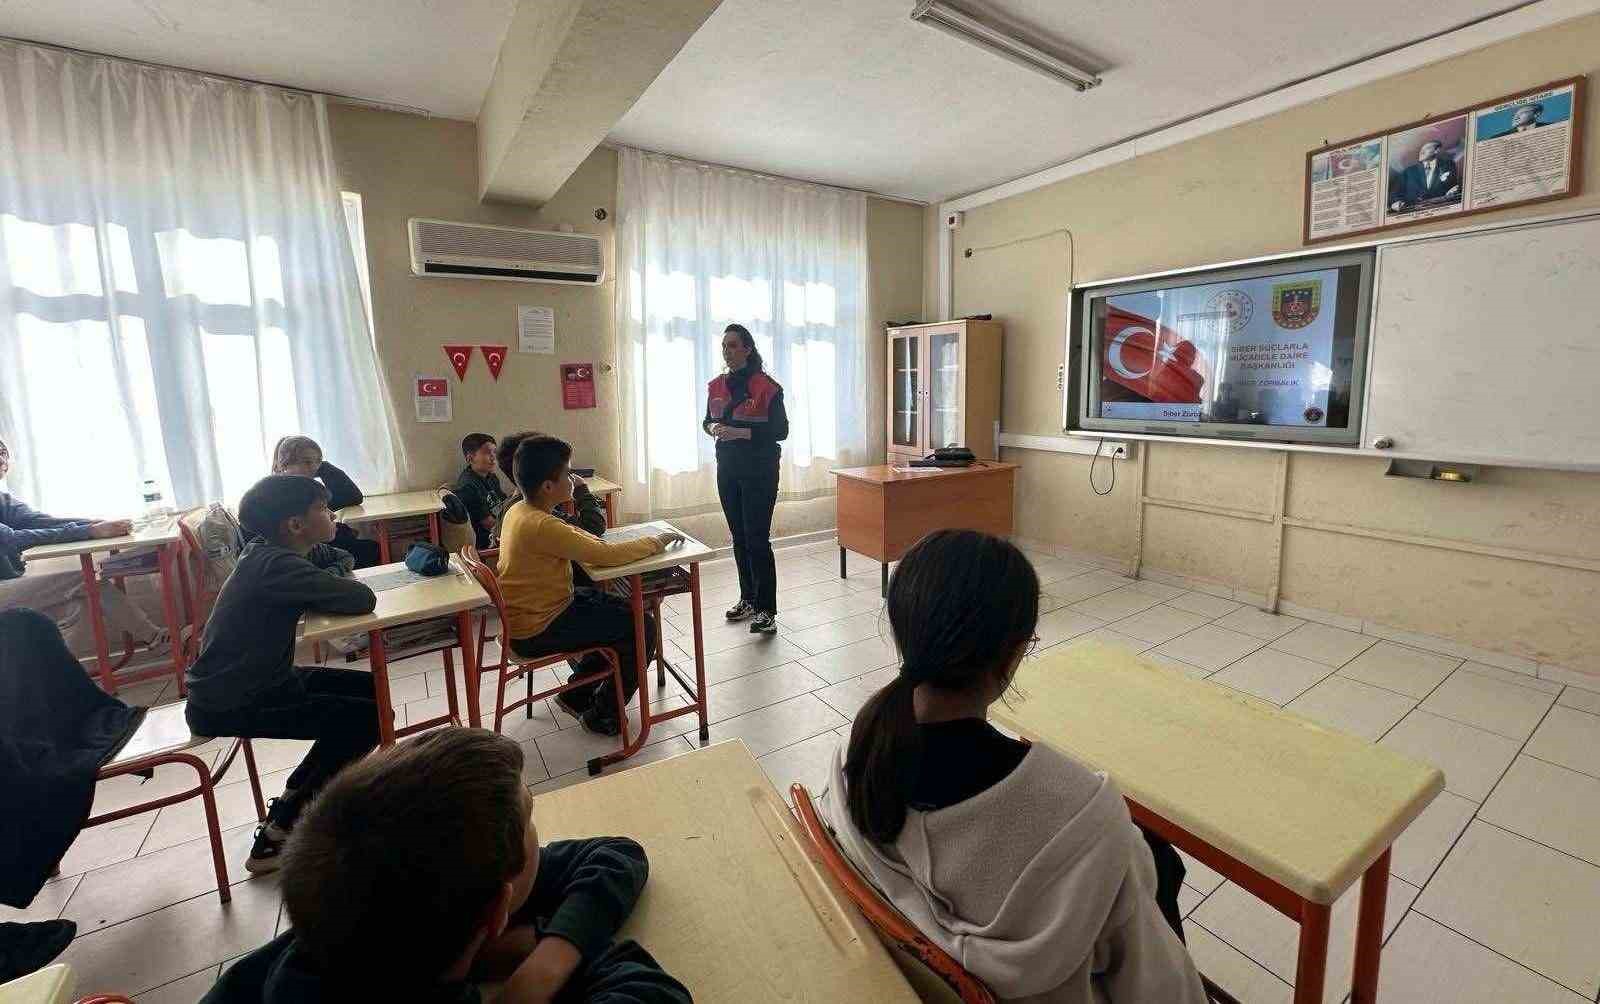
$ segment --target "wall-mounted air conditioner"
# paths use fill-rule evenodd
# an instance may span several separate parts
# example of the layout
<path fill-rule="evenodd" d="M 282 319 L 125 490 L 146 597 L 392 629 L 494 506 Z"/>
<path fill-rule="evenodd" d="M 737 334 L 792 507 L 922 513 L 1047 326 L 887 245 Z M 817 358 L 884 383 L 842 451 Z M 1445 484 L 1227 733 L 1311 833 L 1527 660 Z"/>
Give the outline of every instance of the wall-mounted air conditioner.
<path fill-rule="evenodd" d="M 412 271 L 416 276 L 469 278 L 590 285 L 602 283 L 605 273 L 600 238 L 582 233 L 547 232 L 492 225 L 414 218 L 408 221 Z"/>

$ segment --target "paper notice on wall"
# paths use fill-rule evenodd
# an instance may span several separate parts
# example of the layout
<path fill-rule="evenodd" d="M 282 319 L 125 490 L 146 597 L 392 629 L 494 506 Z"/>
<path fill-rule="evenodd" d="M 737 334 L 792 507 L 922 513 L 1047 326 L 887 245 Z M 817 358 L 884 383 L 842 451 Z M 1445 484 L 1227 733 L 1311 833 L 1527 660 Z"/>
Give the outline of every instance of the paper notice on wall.
<path fill-rule="evenodd" d="M 518 324 L 519 351 L 525 353 L 554 354 L 555 334 L 554 311 L 552 307 L 532 306 L 517 306 Z"/>
<path fill-rule="evenodd" d="M 1474 162 L 1467 208 L 1476 209 L 1546 198 L 1572 191 L 1574 85 L 1570 85 L 1527 95 L 1482 108 L 1473 113 Z"/>
<path fill-rule="evenodd" d="M 1311 165 L 1310 199 L 1307 235 L 1310 241 L 1345 233 L 1365 231 L 1377 227 L 1381 221 L 1384 141 L 1379 138 L 1312 155 Z"/>
<path fill-rule="evenodd" d="M 417 421 L 421 423 L 446 423 L 452 421 L 452 404 L 449 380 L 444 376 L 415 374 L 414 379 L 414 401 Z"/>

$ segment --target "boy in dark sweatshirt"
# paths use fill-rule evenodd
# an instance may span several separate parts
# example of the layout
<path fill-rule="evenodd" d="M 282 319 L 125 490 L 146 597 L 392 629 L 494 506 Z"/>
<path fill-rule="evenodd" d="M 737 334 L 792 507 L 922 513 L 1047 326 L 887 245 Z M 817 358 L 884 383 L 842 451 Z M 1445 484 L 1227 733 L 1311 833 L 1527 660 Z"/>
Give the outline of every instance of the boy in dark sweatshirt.
<path fill-rule="evenodd" d="M 468 510 L 476 536 L 476 545 L 480 550 L 490 547 L 497 524 L 497 515 L 506 500 L 506 491 L 495 474 L 496 456 L 495 441 L 493 437 L 483 433 L 472 433 L 462 438 L 461 449 L 467 464 L 458 476 L 454 490 Z"/>
<path fill-rule="evenodd" d="M 258 829 L 246 869 L 257 874 L 278 869 L 281 849 L 303 806 L 338 770 L 372 750 L 378 741 L 377 706 L 370 672 L 318 667 L 304 668 L 293 666 L 298 621 L 304 613 L 361 614 L 373 611 L 377 597 L 367 585 L 348 577 L 354 559 L 328 544 L 335 532 L 326 487 L 308 478 L 276 474 L 261 480 L 243 496 L 238 512 L 247 544 L 217 599 L 205 628 L 201 653 L 185 674 L 189 691 L 185 717 L 196 735 L 317 740 L 269 808 L 267 821 Z"/>
<path fill-rule="evenodd" d="M 290 929 L 231 966 L 204 1000 L 205 1004 L 277 1004 L 369 1000 L 471 1004 L 480 1000 L 477 983 L 504 983 L 499 1000 L 508 1004 L 586 1002 L 590 1004 L 690 1004 L 690 994 L 635 943 L 611 941 L 640 897 L 649 870 L 643 849 L 633 840 L 613 836 L 540 844 L 531 817 L 532 798 L 522 783 L 523 750 L 505 736 L 479 729 L 446 728 L 384 750 L 339 774 L 311 806 L 289 843 L 281 880 Z"/>

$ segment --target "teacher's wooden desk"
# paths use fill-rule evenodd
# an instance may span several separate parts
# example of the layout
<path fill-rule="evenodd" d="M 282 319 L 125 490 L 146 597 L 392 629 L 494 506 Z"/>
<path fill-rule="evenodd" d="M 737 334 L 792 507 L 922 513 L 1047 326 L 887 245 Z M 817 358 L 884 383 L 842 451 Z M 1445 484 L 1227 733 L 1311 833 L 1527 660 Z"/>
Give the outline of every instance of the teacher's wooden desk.
<path fill-rule="evenodd" d="M 854 551 L 880 562 L 882 591 L 887 595 L 888 563 L 896 561 L 925 535 L 939 529 L 974 529 L 1005 537 L 1013 533 L 1015 473 L 1018 465 L 982 460 L 967 468 L 923 468 L 903 470 L 887 465 L 833 470 L 837 480 L 837 522 L 841 579 L 846 577 L 846 551 Z"/>
<path fill-rule="evenodd" d="M 913 1003 L 919 1000 L 884 947 L 844 893 L 807 852 L 808 841 L 789 808 L 743 743 L 736 739 L 535 797 L 532 815 L 542 841 L 617 833 L 636 839 L 649 855 L 650 874 L 642 896 L 617 938 L 636 940 L 691 991 L 697 1004 L 749 1004 L 779 1000 L 796 1004 Z"/>
<path fill-rule="evenodd" d="M 1376 998 L 1391 845 L 1443 788 L 1443 773 L 1363 740 L 1309 721 L 1250 696 L 1149 663 L 1121 648 L 1089 642 L 1025 663 L 1015 679 L 1016 694 L 992 711 L 993 719 L 1022 735 L 1049 745 L 1112 777 L 1125 795 L 1133 818 L 1301 925 L 1294 1001 L 1303 1004 L 1323 1001 L 1331 906 L 1359 877 L 1362 883 L 1356 934 L 1352 1004 L 1371 1004 Z"/>

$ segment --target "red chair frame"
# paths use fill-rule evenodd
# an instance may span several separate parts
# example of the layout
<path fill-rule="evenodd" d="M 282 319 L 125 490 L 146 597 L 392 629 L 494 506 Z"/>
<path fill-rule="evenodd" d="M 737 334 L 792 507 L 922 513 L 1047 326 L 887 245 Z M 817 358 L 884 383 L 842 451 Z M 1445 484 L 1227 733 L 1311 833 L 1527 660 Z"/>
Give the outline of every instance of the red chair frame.
<path fill-rule="evenodd" d="M 529 658 L 516 657 L 511 651 L 505 628 L 508 623 L 505 604 L 496 573 L 483 559 L 485 555 L 497 555 L 497 550 L 480 552 L 473 545 L 467 545 L 459 552 L 464 564 L 489 596 L 501 624 L 500 659 L 491 667 L 483 662 L 487 615 L 480 616 L 479 645 L 480 675 L 493 669 L 498 675 L 494 730 L 499 733 L 505 714 L 525 706 L 527 716 L 531 718 L 533 703 L 575 688 L 591 685 L 609 677 L 612 682 L 621 729 L 622 747 L 628 746 L 629 732 L 619 658 L 614 648 L 602 646 Z M 574 677 L 566 683 L 534 694 L 531 674 L 540 669 L 580 658 L 590 654 L 599 654 L 607 661 L 609 669 Z M 507 682 L 520 677 L 526 679 L 527 695 L 508 704 L 505 699 Z M 591 762 L 590 773 L 599 773 L 595 764 Z"/>
<path fill-rule="evenodd" d="M 928 939 L 878 893 L 843 856 L 830 831 L 818 815 L 808 791 L 803 784 L 793 783 L 790 792 L 796 812 L 817 856 L 881 937 L 915 957 L 940 978 L 967 1004 L 994 1004 L 993 992 L 941 948 Z M 1209 1000 L 1218 1004 L 1241 1004 L 1237 1000 L 1201 973 L 1201 980 Z"/>
<path fill-rule="evenodd" d="M 914 957 L 939 978 L 966 1004 L 995 1004 L 996 998 L 983 982 L 964 968 L 957 960 L 928 938 L 880 895 L 843 856 L 830 832 L 817 813 L 809 793 L 803 784 L 793 783 L 790 792 L 798 817 L 815 854 L 880 937 Z"/>
<path fill-rule="evenodd" d="M 82 828 L 108 823 L 200 796 L 204 806 L 220 901 L 226 903 L 232 899 L 214 794 L 215 785 L 224 775 L 241 749 L 244 753 L 248 778 L 250 782 L 258 820 L 266 820 L 266 810 L 252 748 L 247 739 L 235 738 L 222 756 L 214 772 L 189 746 L 159 751 L 101 768 L 97 774 L 97 781 L 124 775 L 150 772 L 159 766 L 182 764 L 194 769 L 199 780 L 195 788 L 87 818 Z"/>

